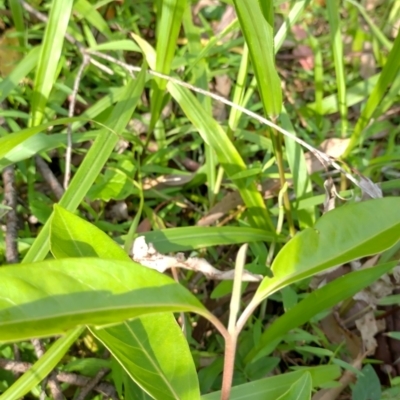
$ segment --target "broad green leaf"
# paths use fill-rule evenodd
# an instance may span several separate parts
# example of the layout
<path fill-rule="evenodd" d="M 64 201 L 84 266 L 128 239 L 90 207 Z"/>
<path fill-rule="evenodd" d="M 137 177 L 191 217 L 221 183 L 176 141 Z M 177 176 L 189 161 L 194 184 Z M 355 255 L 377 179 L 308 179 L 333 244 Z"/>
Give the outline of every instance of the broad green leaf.
<path fill-rule="evenodd" d="M 141 236 L 145 236 L 147 242 L 153 243 L 159 252 L 171 252 L 191 250 L 207 247 L 222 245 L 229 245 L 256 242 L 260 241 L 271 242 L 276 236 L 264 230 L 246 227 L 184 227 L 180 228 L 171 228 L 148 232 L 141 234 Z"/>
<path fill-rule="evenodd" d="M 248 363 L 262 355 L 266 355 L 273 351 L 287 332 L 306 323 L 313 317 L 319 313 L 332 307 L 344 300 L 349 298 L 376 281 L 379 277 L 388 272 L 395 266 L 397 262 L 391 262 L 367 269 L 352 272 L 338 278 L 319 289 L 313 292 L 274 321 L 263 333 L 255 346 L 245 358 L 245 362 Z"/>
<path fill-rule="evenodd" d="M 265 278 L 258 289 L 252 302 L 256 303 L 271 294 L 288 285 L 334 266 L 343 264 L 352 260 L 381 252 L 393 246 L 400 238 L 400 198 L 393 197 L 371 200 L 359 203 L 353 203 L 333 210 L 322 216 L 317 222 L 313 228 L 308 228 L 299 233 L 282 248 L 272 264 L 273 278 Z"/>
<path fill-rule="evenodd" d="M 275 117 L 279 115 L 282 107 L 282 94 L 280 80 L 275 66 L 274 55 L 273 18 L 273 2 L 270 1 L 262 3 L 258 0 L 248 0 L 246 1 L 234 0 L 235 7 L 243 34 L 247 43 L 259 91 L 266 114 L 271 117 Z"/>
<path fill-rule="evenodd" d="M 123 367 L 134 381 L 155 398 L 188 399 L 194 399 L 200 397 L 196 371 L 187 342 L 171 313 L 151 315 L 143 316 L 133 321 L 126 321 L 119 325 L 98 330 L 92 328 L 92 333 L 99 338 Z M 121 247 L 103 232 L 86 221 L 56 205 L 52 219 L 51 230 L 51 250 L 56 258 L 91 256 L 110 259 L 129 260 L 128 256 Z"/>
<path fill-rule="evenodd" d="M 134 381 L 144 390 L 156 399 L 183 399 L 192 400 L 200 398 L 197 375 L 189 347 L 180 327 L 176 322 L 172 314 L 164 313 L 145 316 L 133 321 L 126 322 L 117 326 L 104 329 L 92 329 L 92 333 L 111 351 Z"/>
<path fill-rule="evenodd" d="M 289 390 L 279 397 L 278 396 L 278 400 L 310 400 L 311 398 L 312 386 L 312 382 L 310 373 L 306 371 L 300 379 L 295 382 L 290 386 Z"/>
<path fill-rule="evenodd" d="M 135 263 L 131 262 L 93 258 L 50 260 L 37 263 L 0 268 L 0 290 L 2 294 L 0 301 L 0 341 L 17 341 L 35 337 L 41 337 L 61 334 L 67 330 L 81 325 L 104 326 L 117 323 L 151 313 L 186 311 L 197 313 L 207 318 L 215 319 L 189 291 L 169 277 Z"/>
<path fill-rule="evenodd" d="M 34 82 L 34 86 L 31 101 L 31 126 L 35 126 L 41 123 L 44 115 L 45 106 L 56 76 L 56 72 L 62 49 L 65 35 L 72 9 L 73 0 L 69 0 L 59 1 L 53 0 L 52 3 L 48 21 L 46 26 L 42 44 L 40 48 L 40 53 Z"/>
<path fill-rule="evenodd" d="M 382 390 L 380 380 L 372 365 L 368 364 L 363 367 L 360 375 L 352 389 L 352 399 L 357 400 L 382 400 Z"/>
<path fill-rule="evenodd" d="M 92 224 L 86 221 L 56 204 L 53 212 L 50 229 L 50 247 L 52 253 L 57 259 L 71 257 L 98 257 L 104 259 L 110 259 L 128 261 L 129 257 L 122 248 L 118 245 L 105 233 Z"/>
<path fill-rule="evenodd" d="M 193 94 L 187 89 L 173 83 L 169 82 L 167 88 L 192 123 L 198 130 L 204 141 L 213 148 L 217 155 L 218 160 L 229 177 L 247 168 L 238 151 L 233 144 L 220 124 L 207 113 Z M 233 182 L 237 185 L 244 202 L 248 209 L 250 219 L 253 227 L 264 229 L 274 232 L 276 232 L 261 195 L 257 190 L 254 183 L 248 183 L 246 179 L 238 179 Z"/>
<path fill-rule="evenodd" d="M 0 102 L 2 102 L 10 93 L 15 87 L 17 87 L 21 80 L 27 76 L 35 67 L 38 61 L 40 52 L 40 45 L 31 49 L 29 53 L 14 67 L 12 71 L 0 84 Z"/>
<path fill-rule="evenodd" d="M 41 125 L 29 128 L 24 129 L 18 132 L 6 135 L 7 136 L 0 137 L 0 159 L 6 157 L 9 152 L 29 138 L 45 130 L 49 127 L 58 125 L 62 125 L 79 120 L 83 120 L 79 116 L 74 118 L 64 118 L 56 120 L 51 121 Z"/>
<path fill-rule="evenodd" d="M 112 129 L 115 134 L 110 133 L 106 128 L 100 131 L 97 138 L 91 147 L 59 203 L 61 206 L 70 211 L 74 211 L 78 206 L 103 168 L 119 139 L 117 135 L 121 133 L 128 123 L 139 100 L 145 84 L 145 67 L 135 80 L 129 80 L 124 89 L 123 95 L 113 109 L 111 114 L 105 124 L 110 129 Z M 44 226 L 26 255 L 23 262 L 29 262 L 38 261 L 44 259 L 49 250 L 49 230 L 50 222 L 48 221 Z"/>
<path fill-rule="evenodd" d="M 186 0 L 165 0 L 158 2 L 157 23 L 157 29 L 156 34 L 157 38 L 156 51 L 156 71 L 164 74 L 169 75 L 171 68 L 171 63 L 174 56 L 177 44 L 177 40 L 181 26 L 182 17 L 186 6 Z M 155 85 L 151 97 L 151 113 L 150 130 L 152 130 L 160 116 L 162 108 L 162 104 L 165 90 L 167 83 L 164 79 L 156 78 L 154 80 Z"/>
<path fill-rule="evenodd" d="M 327 366 L 323 366 L 303 368 L 297 371 L 283 374 L 258 380 L 233 387 L 231 391 L 230 400 L 275 400 L 287 391 L 288 387 L 294 383 L 302 377 L 306 371 L 311 375 L 313 388 L 321 386 L 338 378 L 341 374 L 340 368 L 335 365 L 331 365 Z M 201 400 L 219 400 L 221 395 L 220 391 L 201 396 Z"/>
<path fill-rule="evenodd" d="M 8 389 L 0 396 L 1 399 L 17 399 L 21 398 L 36 386 L 54 369 L 81 334 L 83 332 L 84 328 L 79 327 L 74 329 L 66 335 L 57 340 L 33 366 L 25 373 Z"/>

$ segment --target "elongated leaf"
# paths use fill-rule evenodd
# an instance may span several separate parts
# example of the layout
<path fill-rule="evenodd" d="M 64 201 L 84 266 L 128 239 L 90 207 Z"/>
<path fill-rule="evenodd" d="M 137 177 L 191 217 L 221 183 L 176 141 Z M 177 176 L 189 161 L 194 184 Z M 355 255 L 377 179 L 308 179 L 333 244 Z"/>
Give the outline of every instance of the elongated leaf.
<path fill-rule="evenodd" d="M 119 325 L 98 330 L 92 328 L 92 333 L 99 338 L 123 367 L 134 381 L 155 398 L 176 399 L 194 399 L 200 396 L 195 366 L 186 340 L 171 313 L 143 316 L 133 321 L 127 321 Z M 51 226 L 51 251 L 57 258 L 91 256 L 124 260 L 130 259 L 122 248 L 103 232 L 93 225 L 56 205 Z"/>
<path fill-rule="evenodd" d="M 196 312 L 210 319 L 210 314 L 191 293 L 170 278 L 136 263 L 92 258 L 52 260 L 31 264 L 25 264 L 18 267 L 4 267 L 0 269 L 0 288 L 2 295 L 0 302 L 0 341 L 16 341 L 30 338 L 61 334 L 66 330 L 81 325 L 90 325 L 101 326 L 113 324 L 145 314 L 167 311 L 185 311 Z"/>
<path fill-rule="evenodd" d="M 248 0 L 244 1 L 238 0 L 234 0 L 235 7 L 243 34 L 244 34 L 248 47 L 260 94 L 265 111 L 270 117 L 274 117 L 278 116 L 281 110 L 282 102 L 282 95 L 280 81 L 275 65 L 274 56 L 273 17 L 273 2 L 271 1 L 261 3 L 259 0 Z"/>
<path fill-rule="evenodd" d="M 137 320 L 126 322 L 118 326 L 105 329 L 92 329 L 93 334 L 109 349 L 136 383 L 156 399 L 185 399 L 190 400 L 200 398 L 200 394 L 197 376 L 190 350 L 182 331 L 176 322 L 172 314 L 163 313 L 144 316 Z"/>
<path fill-rule="evenodd" d="M 54 0 L 52 4 L 48 22 L 47 21 L 42 45 L 40 48 L 40 54 L 35 77 L 33 94 L 31 100 L 31 112 L 32 118 L 31 125 L 34 126 L 40 124 L 43 117 L 46 103 L 54 82 L 55 76 L 63 45 L 65 35 L 72 9 L 73 0 L 58 1 Z"/>
<path fill-rule="evenodd" d="M 357 145 L 363 130 L 367 127 L 375 110 L 384 97 L 386 93 L 388 86 L 393 83 L 395 78 L 399 79 L 400 61 L 400 31 L 398 33 L 392 48 L 388 56 L 387 61 L 380 74 L 378 81 L 373 90 L 357 122 L 349 144 L 343 157 L 347 156 L 353 147 Z"/>
<path fill-rule="evenodd" d="M 114 148 L 119 139 L 117 135 L 121 133 L 130 119 L 133 112 L 139 100 L 145 84 L 145 67 L 135 80 L 130 80 L 126 86 L 122 97 L 113 109 L 111 114 L 105 125 L 113 130 L 117 134 L 112 134 L 106 129 L 102 130 L 93 144 L 72 180 L 68 188 L 61 199 L 59 204 L 63 207 L 70 211 L 74 211 L 78 206 L 88 191 L 100 172 Z M 43 260 L 49 250 L 49 227 L 50 225 L 49 220 L 44 226 L 26 255 L 23 261 L 28 262 Z"/>
<path fill-rule="evenodd" d="M 256 293 L 254 302 L 259 301 L 274 292 L 288 285 L 334 266 L 343 264 L 352 260 L 381 252 L 393 246 L 400 238 L 400 198 L 388 198 L 376 199 L 364 202 L 350 204 L 331 211 L 320 218 L 313 228 L 306 229 L 289 241 L 278 254 L 272 265 L 274 277 L 264 279 Z"/>
<path fill-rule="evenodd" d="M 379 277 L 388 272 L 396 265 L 396 261 L 371 268 L 353 272 L 345 275 L 331 282 L 319 289 L 315 291 L 294 306 L 273 322 L 263 333 L 256 345 L 245 358 L 245 362 L 247 363 L 262 355 L 266 355 L 273 351 L 284 335 L 291 330 L 307 322 L 314 316 L 321 312 L 334 306 L 340 302 L 354 295 L 377 280 Z"/>
<path fill-rule="evenodd" d="M 146 237 L 147 242 L 153 243 L 159 252 L 172 252 L 190 250 L 213 246 L 248 243 L 260 241 L 271 242 L 275 237 L 275 235 L 257 228 L 239 227 L 184 227 L 180 228 L 173 228 L 143 233 L 142 235 Z"/>
<path fill-rule="evenodd" d="M 311 400 L 312 382 L 310 373 L 306 372 L 300 379 L 295 382 L 290 386 L 289 390 L 279 397 L 278 400 Z"/>
<path fill-rule="evenodd" d="M 156 71 L 169 75 L 171 68 L 171 64 L 175 51 L 183 14 L 186 7 L 186 0 L 164 0 L 158 3 L 159 7 L 158 14 L 156 54 Z M 153 92 L 151 98 L 151 116 L 150 129 L 153 129 L 161 113 L 163 97 L 167 82 L 161 78 L 156 78 Z"/>
<path fill-rule="evenodd" d="M 309 367 L 293 372 L 283 374 L 258 380 L 233 387 L 231 391 L 230 400 L 275 400 L 281 395 L 287 391 L 288 387 L 302 377 L 306 371 L 311 374 L 312 382 L 312 387 L 317 387 L 334 380 L 338 378 L 341 374 L 339 366 L 333 365 L 328 365 L 330 366 Z M 219 400 L 221 395 L 219 391 L 201 397 L 202 400 Z"/>
<path fill-rule="evenodd" d="M 20 143 L 7 153 L 5 158 L 0 159 L 0 170 L 7 166 L 27 159 L 43 151 L 48 151 L 60 147 L 66 146 L 67 142 L 67 135 L 63 134 L 57 134 L 47 135 L 43 133 L 38 133 Z M 72 144 L 79 143 L 91 140 L 95 140 L 97 137 L 98 131 L 91 131 L 86 133 L 72 134 Z"/>
<path fill-rule="evenodd" d="M 76 0 L 74 4 L 74 11 L 80 14 L 81 17 L 86 19 L 89 23 L 106 37 L 110 40 L 112 33 L 107 23 L 102 16 L 93 5 L 88 2 L 90 1 L 84 0 Z"/>
<path fill-rule="evenodd" d="M 0 138 L 0 159 L 5 158 L 6 154 L 29 138 L 45 130 L 49 127 L 54 126 L 66 124 L 72 122 L 83 119 L 79 117 L 74 118 L 64 118 L 56 120 L 37 126 L 25 129 L 15 133 L 4 136 Z"/>
<path fill-rule="evenodd" d="M 57 340 L 43 356 L 24 374 L 8 389 L 1 395 L 1 398 L 8 399 L 17 399 L 22 397 L 30 391 L 36 386 L 52 371 L 67 352 L 71 346 L 81 334 L 85 328 L 75 328 L 66 335 Z"/>
<path fill-rule="evenodd" d="M 347 115 L 346 92 L 346 85 L 344 68 L 343 45 L 343 40 L 341 35 L 340 26 L 341 26 L 340 21 L 339 8 L 336 0 L 327 0 L 327 7 L 329 24 L 330 28 L 331 44 L 333 55 L 335 68 L 337 89 L 337 97 L 340 115 L 341 117 L 341 134 L 344 138 L 347 134 Z"/>
<path fill-rule="evenodd" d="M 239 172 L 245 170 L 246 166 L 239 153 L 221 126 L 203 109 L 201 105 L 192 93 L 187 89 L 173 83 L 169 82 L 167 87 L 170 93 L 179 104 L 188 118 L 198 130 L 204 141 L 210 145 L 215 151 L 219 161 L 229 177 L 233 176 Z M 244 202 L 248 208 L 253 226 L 258 228 L 265 229 L 276 232 L 261 195 L 257 190 L 254 184 L 248 183 L 246 179 L 238 179 L 233 182 L 237 185 Z"/>
<path fill-rule="evenodd" d="M 110 259 L 126 261 L 130 260 L 129 257 L 122 248 L 115 243 L 110 237 L 95 226 L 57 205 L 55 205 L 50 228 L 50 241 L 51 251 L 55 258 L 80 257 L 99 257 L 105 259 Z"/>

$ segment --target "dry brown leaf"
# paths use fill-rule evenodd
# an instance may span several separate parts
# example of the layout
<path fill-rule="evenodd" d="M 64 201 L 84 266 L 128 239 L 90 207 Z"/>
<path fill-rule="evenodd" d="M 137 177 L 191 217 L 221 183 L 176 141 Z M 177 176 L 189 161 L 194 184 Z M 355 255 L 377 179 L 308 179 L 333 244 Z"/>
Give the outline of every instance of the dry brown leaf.
<path fill-rule="evenodd" d="M 9 29 L 4 32 L 0 38 L 0 76 L 4 77 L 8 75 L 13 69 L 15 65 L 22 57 L 22 53 L 16 50 L 19 45 L 18 38 L 11 35 L 16 31 L 13 29 Z"/>
<path fill-rule="evenodd" d="M 319 147 L 320 150 L 326 153 L 330 157 L 335 158 L 339 158 L 343 154 L 349 144 L 350 138 L 341 139 L 343 138 L 330 138 L 323 141 Z M 315 155 L 308 151 L 305 155 L 305 159 L 308 173 L 310 174 L 321 171 L 325 169 L 324 165 L 321 162 Z"/>
<path fill-rule="evenodd" d="M 351 358 L 354 359 L 362 352 L 362 342 L 360 338 L 341 324 L 339 323 L 338 318 L 336 318 L 334 314 L 330 314 L 322 320 L 319 325 L 321 329 L 330 342 L 334 344 L 340 344 L 344 342 L 346 343 L 346 348 L 349 353 Z"/>

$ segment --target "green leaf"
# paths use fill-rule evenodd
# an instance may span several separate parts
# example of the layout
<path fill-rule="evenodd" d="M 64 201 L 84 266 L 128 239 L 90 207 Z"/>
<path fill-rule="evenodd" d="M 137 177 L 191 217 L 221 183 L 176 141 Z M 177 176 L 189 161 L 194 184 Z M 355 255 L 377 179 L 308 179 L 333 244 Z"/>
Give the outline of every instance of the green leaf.
<path fill-rule="evenodd" d="M 297 371 L 283 374 L 258 380 L 233 387 L 231 391 L 230 400 L 275 400 L 287 391 L 288 387 L 300 379 L 306 371 L 311 375 L 313 388 L 317 387 L 334 380 L 338 378 L 341 374 L 340 368 L 335 365 L 331 365 L 327 366 L 323 366 L 303 368 Z M 221 391 L 201 396 L 201 400 L 220 400 Z"/>
<path fill-rule="evenodd" d="M 173 83 L 169 82 L 167 86 L 169 91 L 192 123 L 198 130 L 204 141 L 212 147 L 216 153 L 220 163 L 229 177 L 233 176 L 238 172 L 246 170 L 246 165 L 237 150 L 220 124 L 207 113 L 193 94 L 187 89 Z M 254 183 L 248 183 L 246 179 L 238 179 L 233 182 L 237 185 L 242 198 L 247 207 L 252 226 L 262 229 L 266 229 L 270 231 L 276 232 L 261 195 L 257 190 Z"/>
<path fill-rule="evenodd" d="M 352 272 L 341 277 L 331 282 L 319 289 L 313 292 L 274 321 L 263 333 L 257 342 L 255 346 L 245 358 L 246 364 L 262 355 L 266 355 L 273 351 L 287 332 L 306 323 L 313 317 L 319 313 L 332 307 L 344 300 L 349 298 L 374 282 L 381 276 L 395 267 L 397 262 L 391 262 L 371 268 Z"/>
<path fill-rule="evenodd" d="M 37 126 L 25 129 L 15 133 L 9 134 L 0 138 L 0 159 L 4 158 L 9 152 L 17 146 L 21 144 L 26 140 L 35 135 L 43 131 L 49 127 L 53 126 L 66 124 L 78 120 L 83 120 L 79 116 L 74 118 L 64 118 L 56 120 Z"/>
<path fill-rule="evenodd" d="M 33 92 L 31 100 L 31 112 L 32 118 L 31 125 L 35 126 L 41 123 L 44 114 L 45 106 L 56 76 L 56 72 L 62 49 L 65 35 L 72 9 L 73 0 L 69 0 L 59 1 L 53 0 L 48 21 L 47 21 L 42 45 L 40 48 L 40 54 L 35 76 Z"/>
<path fill-rule="evenodd" d="M 65 355 L 69 349 L 83 332 L 84 328 L 76 328 L 56 341 L 34 365 L 25 373 L 8 389 L 1 395 L 1 398 L 6 399 L 17 399 L 23 397 L 36 386 L 52 371 Z"/>
<path fill-rule="evenodd" d="M 241 28 L 247 43 L 259 91 L 266 114 L 271 117 L 275 117 L 279 115 L 282 107 L 282 94 L 280 80 L 275 66 L 274 53 L 273 21 L 271 20 L 273 15 L 273 2 L 269 1 L 261 8 L 259 0 L 248 0 L 244 1 L 238 0 L 234 0 L 235 8 L 237 13 Z"/>
<path fill-rule="evenodd" d="M 99 44 L 95 46 L 90 47 L 90 50 L 103 51 L 111 50 L 114 51 L 118 50 L 131 51 L 137 52 L 141 53 L 141 50 L 139 46 L 135 44 L 132 40 L 125 39 L 123 40 L 111 41 Z"/>
<path fill-rule="evenodd" d="M 105 233 L 92 224 L 91 224 L 56 204 L 54 208 L 50 229 L 50 245 L 52 254 L 57 258 L 78 257 L 97 257 L 105 259 L 110 259 L 126 261 L 130 260 L 128 256 L 123 249 L 119 246 Z"/>
<path fill-rule="evenodd" d="M 260 241 L 270 242 L 276 237 L 272 234 L 263 230 L 255 228 L 243 227 L 184 227 L 180 228 L 172 228 L 143 233 L 141 236 L 145 236 L 147 242 L 153 243 L 159 252 L 172 252 L 199 249 L 199 248 L 215 246 L 248 243 Z"/>
<path fill-rule="evenodd" d="M 170 74 L 172 60 L 174 56 L 183 15 L 186 5 L 186 0 L 164 0 L 158 3 L 157 24 L 156 65 L 156 71 L 168 75 Z M 151 97 L 151 113 L 150 130 L 153 129 L 161 113 L 163 99 L 164 93 L 167 83 L 164 79 L 158 78 L 154 79 L 155 85 Z"/>
<path fill-rule="evenodd" d="M 305 372 L 300 379 L 295 382 L 290 386 L 289 390 L 279 397 L 278 400 L 311 400 L 312 383 L 311 376 L 309 372 Z"/>
<path fill-rule="evenodd" d="M 137 384 L 156 399 L 185 399 L 190 400 L 200 398 L 200 394 L 196 370 L 191 355 L 189 347 L 181 329 L 176 322 L 172 314 L 163 313 L 144 316 L 137 320 L 126 322 L 118 326 L 105 329 L 92 329 L 92 333 L 107 347 L 123 366 L 126 371 Z"/>
<path fill-rule="evenodd" d="M 380 74 L 378 81 L 368 99 L 357 122 L 349 144 L 343 157 L 346 157 L 357 144 L 363 131 L 370 122 L 375 110 L 386 94 L 387 89 L 393 82 L 396 78 L 399 79 L 398 73 L 400 68 L 400 57 L 398 56 L 400 53 L 400 32 L 398 32 L 392 48 L 388 56 L 387 61 Z"/>
<path fill-rule="evenodd" d="M 346 91 L 346 84 L 344 67 L 343 44 L 340 28 L 340 17 L 338 3 L 336 0 L 327 0 L 327 10 L 330 29 L 331 44 L 334 60 L 337 89 L 337 101 L 341 118 L 341 137 L 347 137 L 347 116 Z"/>
<path fill-rule="evenodd" d="M 61 334 L 67 330 L 80 325 L 88 325 L 101 326 L 113 324 L 142 315 L 151 313 L 185 311 L 195 312 L 207 318 L 214 318 L 191 293 L 169 277 L 135 263 L 115 260 L 105 260 L 94 258 L 52 260 L 31 264 L 0 268 L 0 290 L 2 294 L 0 301 L 0 341 L 17 341 L 35 337 L 40 337 Z"/>
<path fill-rule="evenodd" d="M 104 125 L 108 127 L 101 130 L 75 175 L 59 203 L 61 206 L 70 211 L 74 211 L 78 206 L 103 168 L 119 139 L 118 136 L 127 125 L 139 100 L 145 84 L 145 67 L 135 80 L 129 80 L 119 101 L 114 107 L 110 116 Z M 49 230 L 50 222 L 48 221 L 43 227 L 33 244 L 24 258 L 23 262 L 31 262 L 44 259 L 49 249 Z M 115 134 L 110 133 L 107 129 L 111 129 Z"/>
<path fill-rule="evenodd" d="M 86 19 L 90 24 L 100 32 L 107 38 L 110 39 L 112 35 L 112 33 L 106 21 L 93 5 L 86 0 L 76 0 L 74 4 L 74 11 L 80 14 L 81 17 Z"/>
<path fill-rule="evenodd" d="M 393 246 L 400 238 L 400 198 L 393 197 L 371 200 L 359 203 L 353 203 L 333 210 L 322 216 L 317 222 L 313 228 L 307 228 L 288 242 L 278 254 L 272 265 L 273 278 L 265 278 L 262 282 L 256 293 L 253 303 L 260 301 L 269 295 L 288 285 L 334 266 L 343 264 L 352 260 L 381 252 Z"/>
<path fill-rule="evenodd" d="M 155 398 L 176 399 L 194 399 L 200 396 L 196 371 L 187 342 L 171 313 L 143 316 L 133 321 L 126 321 L 122 324 L 116 326 L 97 330 L 92 328 L 92 333 L 99 338 L 128 373 L 134 381 Z M 129 260 L 128 254 L 108 236 L 93 225 L 73 214 L 56 205 L 52 219 L 51 230 L 51 251 L 57 258 L 87 256 L 92 256 L 110 259 Z"/>
<path fill-rule="evenodd" d="M 357 400 L 382 400 L 382 393 L 380 381 L 374 369 L 371 365 L 365 365 L 361 372 L 363 374 L 358 378 L 356 383 L 353 388 L 352 393 L 352 399 Z"/>

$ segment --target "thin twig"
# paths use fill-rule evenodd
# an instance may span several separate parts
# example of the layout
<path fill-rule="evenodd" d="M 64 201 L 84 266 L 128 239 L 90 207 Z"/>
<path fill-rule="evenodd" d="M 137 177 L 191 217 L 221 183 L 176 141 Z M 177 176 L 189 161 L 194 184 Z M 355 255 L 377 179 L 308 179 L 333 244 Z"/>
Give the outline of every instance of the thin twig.
<path fill-rule="evenodd" d="M 57 199 L 58 200 L 60 200 L 64 193 L 64 189 L 60 183 L 54 175 L 47 163 L 39 156 L 35 156 L 36 165 L 39 171 L 43 178 L 49 186 L 52 191 Z"/>
<path fill-rule="evenodd" d="M 98 384 L 110 371 L 110 369 L 106 368 L 101 368 L 94 378 L 90 380 L 86 386 L 82 389 L 80 393 L 76 398 L 76 400 L 85 400 L 86 397 Z"/>
<path fill-rule="evenodd" d="M 65 383 L 79 387 L 84 387 L 93 379 L 88 377 L 67 372 L 61 372 L 55 371 L 55 376 L 58 382 Z M 0 358 L 0 368 L 10 371 L 16 374 L 26 373 L 25 372 L 32 368 L 33 364 L 28 362 L 17 361 Z M 102 382 L 95 386 L 94 390 L 99 393 L 101 393 L 109 398 L 119 400 L 114 386 L 106 382 Z"/>
<path fill-rule="evenodd" d="M 18 252 L 18 244 L 17 240 L 18 234 L 18 218 L 16 210 L 17 204 L 17 196 L 15 188 L 15 179 L 14 166 L 10 165 L 4 169 L 2 174 L 4 189 L 4 204 L 10 207 L 5 217 L 6 219 L 6 231 L 5 235 L 6 255 L 6 259 L 7 263 L 16 263 L 19 261 Z"/>
<path fill-rule="evenodd" d="M 42 390 L 40 396 L 40 400 L 45 400 L 47 396 L 46 393 L 46 387 L 48 382 L 52 395 L 53 400 L 64 400 L 64 396 L 61 388 L 56 378 L 55 372 L 53 370 L 49 376 L 44 379 L 41 386 Z M 45 349 L 43 343 L 38 339 L 32 339 L 31 342 L 34 348 L 36 356 L 40 359 L 45 353 Z"/>
<path fill-rule="evenodd" d="M 74 82 L 73 89 L 70 101 L 69 108 L 68 117 L 71 118 L 74 116 L 76 101 L 80 83 L 85 67 L 90 63 L 90 57 L 84 52 L 82 52 L 83 59 L 76 76 Z M 65 158 L 65 168 L 64 181 L 63 185 L 65 190 L 68 188 L 71 172 L 72 141 L 72 124 L 69 122 L 67 130 L 67 146 Z"/>
<path fill-rule="evenodd" d="M 194 86 L 190 84 L 173 77 L 148 69 L 147 72 L 151 75 L 155 76 L 186 88 L 197 93 L 208 96 L 217 101 L 219 101 L 255 119 L 261 123 L 274 129 L 293 140 L 310 151 L 317 157 L 323 160 L 326 164 L 331 166 L 343 174 L 358 187 L 367 192 L 372 198 L 376 197 L 374 193 L 370 193 L 370 189 L 364 186 L 361 186 L 359 181 L 353 176 L 342 168 L 339 164 L 326 154 L 310 145 L 303 140 L 269 120 L 219 95 Z M 133 66 L 123 62 L 113 57 L 94 50 L 87 50 L 88 53 L 97 57 L 101 58 L 118 65 L 130 72 L 139 72 L 143 69 L 137 66 Z"/>

